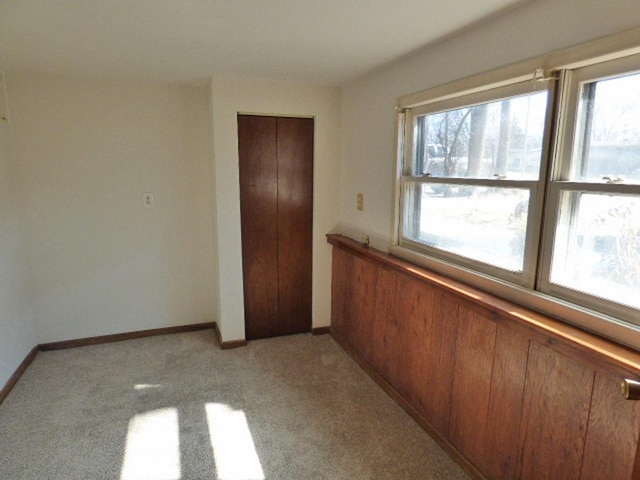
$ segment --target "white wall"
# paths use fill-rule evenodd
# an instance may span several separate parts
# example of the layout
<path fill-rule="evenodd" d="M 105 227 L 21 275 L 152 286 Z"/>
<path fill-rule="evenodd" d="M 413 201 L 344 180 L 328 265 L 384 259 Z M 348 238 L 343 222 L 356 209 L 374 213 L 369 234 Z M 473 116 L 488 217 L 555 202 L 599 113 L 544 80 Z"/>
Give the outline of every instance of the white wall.
<path fill-rule="evenodd" d="M 414 54 L 343 87 L 342 92 L 342 178 L 341 231 L 356 238 L 365 233 L 371 235 L 373 246 L 386 249 L 390 243 L 395 156 L 395 117 L 394 108 L 398 97 L 567 47 L 638 26 L 640 22 L 640 3 L 636 0 L 536 0 L 474 29 Z M 361 213 L 355 209 L 356 192 L 365 192 L 365 210 Z"/>
<path fill-rule="evenodd" d="M 17 180 L 20 190 L 18 199 L 34 302 L 35 329 L 39 343 L 170 326 L 213 321 L 215 313 L 214 259 L 210 191 L 208 89 L 25 75 L 7 75 L 7 86 L 12 116 L 11 158 L 19 166 Z M 142 192 L 155 193 L 155 208 L 143 209 Z"/>
<path fill-rule="evenodd" d="M 24 257 L 22 238 L 20 234 L 15 198 L 15 177 L 8 153 L 10 138 L 12 131 L 9 127 L 0 126 L 0 390 L 37 342 L 33 326 L 33 321 L 29 304 L 30 299 Z"/>
<path fill-rule="evenodd" d="M 326 242 L 325 234 L 336 227 L 339 219 L 340 193 L 339 189 L 340 177 L 339 139 L 340 127 L 340 99 L 338 89 L 238 78 L 214 77 L 211 83 L 215 180 L 215 202 L 217 221 L 217 242 L 220 280 L 219 323 L 223 340 L 228 341 L 245 338 L 242 273 L 237 132 L 237 113 L 256 113 L 274 115 L 315 116 L 313 251 L 313 327 L 328 326 L 330 321 L 331 250 Z"/>

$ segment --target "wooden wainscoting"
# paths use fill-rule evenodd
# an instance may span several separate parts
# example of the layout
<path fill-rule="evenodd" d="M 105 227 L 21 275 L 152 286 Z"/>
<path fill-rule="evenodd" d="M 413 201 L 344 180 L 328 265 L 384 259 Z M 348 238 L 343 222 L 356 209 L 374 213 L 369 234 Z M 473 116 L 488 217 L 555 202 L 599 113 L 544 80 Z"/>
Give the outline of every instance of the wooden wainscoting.
<path fill-rule="evenodd" d="M 328 240 L 333 246 L 331 335 L 475 478 L 548 480 L 593 479 L 624 480 L 640 479 L 639 437 L 640 433 L 640 402 L 623 399 L 620 386 L 624 378 L 640 379 L 640 354 L 603 339 L 436 274 L 338 235 L 329 235 Z"/>

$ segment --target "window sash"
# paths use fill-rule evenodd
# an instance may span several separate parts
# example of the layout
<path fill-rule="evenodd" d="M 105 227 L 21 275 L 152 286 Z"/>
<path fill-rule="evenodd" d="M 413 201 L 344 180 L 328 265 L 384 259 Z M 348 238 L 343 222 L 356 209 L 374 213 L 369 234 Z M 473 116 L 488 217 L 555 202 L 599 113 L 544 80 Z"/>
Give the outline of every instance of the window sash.
<path fill-rule="evenodd" d="M 395 237 L 398 245 L 502 279 L 531 289 L 535 287 L 538 252 L 542 221 L 543 194 L 548 163 L 546 159 L 549 152 L 555 82 L 550 81 L 541 86 L 529 81 L 515 81 L 506 85 L 456 97 L 430 102 L 407 110 L 399 116 L 398 125 L 403 127 L 404 137 L 400 139 L 399 155 L 402 160 L 400 169 L 401 176 L 398 180 L 398 211 Z M 413 134 L 417 117 L 451 110 L 460 109 L 534 93 L 547 90 L 547 110 L 544 122 L 544 134 L 542 144 L 542 153 L 537 180 L 528 179 L 448 177 L 434 176 L 414 176 L 415 146 Z M 476 260 L 421 243 L 405 236 L 405 213 L 409 207 L 406 203 L 408 185 L 412 182 L 423 184 L 436 184 L 525 189 L 529 192 L 529 206 L 526 221 L 525 246 L 522 271 L 516 272 Z"/>
<path fill-rule="evenodd" d="M 547 203 L 552 206 L 547 209 L 547 223 L 550 227 L 544 240 L 539 270 L 538 287 L 539 291 L 568 301 L 620 319 L 638 326 L 638 309 L 610 300 L 598 297 L 551 281 L 551 271 L 553 264 L 553 252 L 556 239 L 555 235 L 558 227 L 562 197 L 564 193 L 631 194 L 640 198 L 640 185 L 597 184 L 578 182 L 554 182 L 549 189 Z"/>
<path fill-rule="evenodd" d="M 527 214 L 524 253 L 522 271 L 513 271 L 439 248 L 426 245 L 404 235 L 406 225 L 405 220 L 407 208 L 403 203 L 402 213 L 399 220 L 399 245 L 470 269 L 530 288 L 534 287 L 536 275 L 535 269 L 538 250 L 538 241 L 541 212 L 537 206 L 541 203 L 539 183 L 532 181 L 521 181 L 485 180 L 473 182 L 468 179 L 457 178 L 450 182 L 445 178 L 425 178 L 403 177 L 401 181 L 401 197 L 406 200 L 409 183 L 432 184 L 452 184 L 457 185 L 498 187 L 525 190 L 529 192 L 529 206 Z"/>
<path fill-rule="evenodd" d="M 565 193 L 584 193 L 640 196 L 640 183 L 607 183 L 604 179 L 600 181 L 582 181 L 572 179 L 573 163 L 578 161 L 574 154 L 577 144 L 576 136 L 580 120 L 578 116 L 581 90 L 583 85 L 640 71 L 640 54 L 622 58 L 583 67 L 563 72 L 561 79 L 562 94 L 558 104 L 559 113 L 556 125 L 556 155 L 549 182 L 546 202 L 546 214 L 544 220 L 544 231 L 537 283 L 539 291 L 620 319 L 636 326 L 640 325 L 637 309 L 609 299 L 601 298 L 585 292 L 552 282 L 552 272 L 554 247 L 559 226 L 561 202 Z"/>
<path fill-rule="evenodd" d="M 404 135 L 403 144 L 405 149 L 402 169 L 403 175 L 411 175 L 415 156 L 414 126 L 417 118 L 422 116 L 476 106 L 485 103 L 493 102 L 516 97 L 545 90 L 549 91 L 548 108 L 552 103 L 552 91 L 553 81 L 541 87 L 529 81 L 520 81 L 503 86 L 489 89 L 482 91 L 427 103 L 406 110 L 404 125 Z M 546 144 L 547 137 L 543 143 L 543 152 Z M 549 123 L 548 117 L 544 127 L 546 128 Z"/>

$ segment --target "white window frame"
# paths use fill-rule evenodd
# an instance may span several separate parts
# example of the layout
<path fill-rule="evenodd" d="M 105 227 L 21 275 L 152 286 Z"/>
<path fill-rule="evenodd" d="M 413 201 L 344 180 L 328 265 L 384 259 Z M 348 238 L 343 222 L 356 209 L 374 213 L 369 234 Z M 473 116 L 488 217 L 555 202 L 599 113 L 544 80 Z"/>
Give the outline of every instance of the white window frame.
<path fill-rule="evenodd" d="M 629 73 L 640 73 L 640 54 L 626 57 L 570 70 L 563 71 L 562 87 L 563 91 L 556 128 L 559 133 L 555 156 L 555 164 L 548 185 L 547 213 L 544 224 L 549 226 L 545 229 L 538 282 L 540 291 L 619 318 L 625 321 L 637 323 L 639 313 L 637 309 L 607 300 L 551 282 L 552 257 L 561 201 L 563 192 L 632 195 L 640 198 L 640 183 L 608 183 L 603 180 L 598 182 L 573 180 L 571 176 L 572 160 L 574 156 L 576 127 L 578 122 L 578 108 L 580 92 L 583 84 L 620 76 Z"/>
<path fill-rule="evenodd" d="M 407 197 L 408 186 L 412 183 L 506 188 L 526 190 L 530 193 L 522 271 L 512 271 L 417 242 L 403 236 L 405 215 L 401 215 L 398 220 L 398 245 L 502 279 L 531 289 L 535 285 L 544 192 L 550 136 L 552 117 L 551 113 L 554 100 L 554 81 L 550 79 L 544 82 L 535 83 L 530 80 L 519 81 L 477 92 L 466 94 L 432 102 L 405 111 L 404 128 L 405 152 L 401 166 L 402 175 L 400 179 L 400 211 L 404 213 L 404 202 Z M 538 179 L 503 179 L 452 177 L 417 177 L 412 175 L 414 159 L 414 141 L 413 134 L 416 119 L 422 116 L 457 109 L 471 107 L 481 104 L 497 101 L 546 90 L 548 108 L 545 121 L 545 130 Z"/>
<path fill-rule="evenodd" d="M 409 139 L 406 134 L 411 109 L 524 81 L 531 81 L 542 72 L 546 76 L 561 77 L 561 83 L 557 86 L 556 99 L 551 108 L 566 104 L 571 89 L 569 85 L 571 74 L 565 71 L 587 68 L 605 68 L 609 60 L 626 59 L 632 63 L 636 61 L 632 56 L 640 53 L 640 27 L 621 33 L 459 80 L 398 98 L 396 123 L 398 130 L 396 176 L 390 252 L 399 257 L 547 315 L 631 347 L 640 351 L 640 327 L 637 323 L 638 310 L 621 308 L 612 302 L 604 302 L 615 307 L 602 310 L 602 305 L 580 296 L 576 297 L 555 285 L 545 284 L 543 277 L 548 278 L 553 241 L 559 193 L 562 188 L 579 187 L 564 179 L 562 170 L 568 163 L 559 160 L 573 142 L 573 132 L 568 130 L 575 120 L 554 111 L 550 155 L 548 166 L 543 218 L 538 267 L 535 290 L 488 274 L 445 258 L 439 258 L 401 244 L 401 219 L 404 214 L 401 205 L 404 159 L 408 152 L 405 148 Z M 607 191 L 638 193 L 636 185 L 619 184 L 614 187 L 598 183 L 597 192 Z M 580 182 L 579 189 L 592 188 L 585 182 Z M 639 62 L 626 71 L 640 70 Z M 629 322 L 633 316 L 635 323 Z"/>

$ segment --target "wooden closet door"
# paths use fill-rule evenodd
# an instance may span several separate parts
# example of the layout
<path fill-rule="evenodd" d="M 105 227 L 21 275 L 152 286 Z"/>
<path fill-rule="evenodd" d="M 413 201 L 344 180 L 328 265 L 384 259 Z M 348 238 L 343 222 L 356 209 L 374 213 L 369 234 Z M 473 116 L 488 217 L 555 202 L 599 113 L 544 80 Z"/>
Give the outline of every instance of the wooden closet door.
<path fill-rule="evenodd" d="M 238 115 L 238 141 L 239 145 L 244 299 L 245 307 L 245 329 L 247 340 L 310 331 L 311 327 L 311 301 L 313 182 L 313 119 L 269 117 Z"/>
<path fill-rule="evenodd" d="M 278 193 L 278 238 L 279 324 L 278 335 L 311 331 L 312 277 L 312 225 L 313 203 L 313 150 L 314 120 L 309 118 L 278 118 L 277 123 Z"/>
<path fill-rule="evenodd" d="M 247 338 L 259 338 L 268 336 L 277 322 L 278 311 L 277 246 L 277 169 L 276 146 L 276 119 L 272 117 L 238 116 L 239 167 L 240 183 L 241 218 L 245 323 Z"/>

